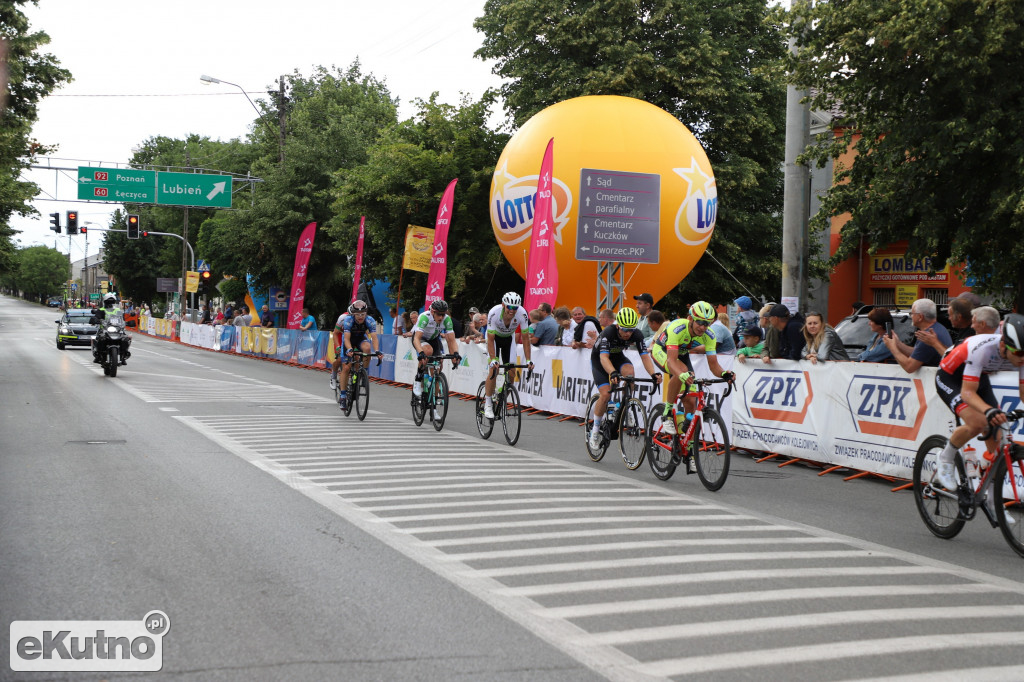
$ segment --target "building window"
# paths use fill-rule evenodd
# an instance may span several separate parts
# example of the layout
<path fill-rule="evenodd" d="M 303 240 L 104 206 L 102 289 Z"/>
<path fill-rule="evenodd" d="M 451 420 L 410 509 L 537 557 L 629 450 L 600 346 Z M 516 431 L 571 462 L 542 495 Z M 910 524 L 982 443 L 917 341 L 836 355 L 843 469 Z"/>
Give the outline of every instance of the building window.
<path fill-rule="evenodd" d="M 930 299 L 938 305 L 948 304 L 948 289 L 928 288 L 922 288 L 922 298 Z"/>
<path fill-rule="evenodd" d="M 895 288 L 877 288 L 873 290 L 873 305 L 882 307 L 895 308 Z"/>

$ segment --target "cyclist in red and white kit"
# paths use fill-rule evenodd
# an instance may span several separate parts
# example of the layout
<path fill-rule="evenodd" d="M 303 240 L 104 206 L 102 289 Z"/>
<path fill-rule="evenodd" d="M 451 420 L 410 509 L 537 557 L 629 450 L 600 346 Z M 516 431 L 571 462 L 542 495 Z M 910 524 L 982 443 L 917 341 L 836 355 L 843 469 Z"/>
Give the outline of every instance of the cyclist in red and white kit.
<path fill-rule="evenodd" d="M 940 363 L 935 379 L 937 394 L 963 423 L 953 431 L 945 448 L 939 456 L 939 466 L 933 481 L 948 490 L 955 490 L 957 486 L 954 474 L 955 453 L 971 439 L 981 434 L 990 426 L 997 426 L 1007 421 L 1005 413 L 1000 409 L 987 375 L 994 372 L 1009 370 L 1018 370 L 1020 398 L 1024 401 L 1024 315 L 1010 314 L 1004 320 L 1002 333 L 998 333 L 999 313 L 992 307 L 985 306 L 974 309 L 972 324 L 977 334 L 948 349 Z M 988 450 L 994 453 L 996 446 L 994 436 L 990 436 L 987 441 Z"/>

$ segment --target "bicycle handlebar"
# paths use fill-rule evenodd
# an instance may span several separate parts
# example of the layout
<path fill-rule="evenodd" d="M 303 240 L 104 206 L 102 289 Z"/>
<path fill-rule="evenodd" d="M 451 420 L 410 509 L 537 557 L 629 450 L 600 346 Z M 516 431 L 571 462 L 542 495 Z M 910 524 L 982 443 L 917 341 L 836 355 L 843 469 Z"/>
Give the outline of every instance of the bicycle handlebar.
<path fill-rule="evenodd" d="M 352 356 L 373 357 L 377 357 L 377 362 L 376 366 L 379 367 L 382 363 L 382 355 L 377 352 L 371 352 L 369 353 L 361 351 L 354 350 L 350 350 L 346 355 Z"/>
<path fill-rule="evenodd" d="M 721 378 L 714 378 L 710 379 L 700 378 L 694 380 L 690 385 L 695 385 L 703 389 L 708 386 L 715 384 L 725 383 L 730 384 L 722 395 L 723 399 L 724 398 L 731 394 L 734 387 L 734 382 L 730 380 Z M 685 384 L 682 391 L 676 397 L 677 401 L 687 395 Z"/>

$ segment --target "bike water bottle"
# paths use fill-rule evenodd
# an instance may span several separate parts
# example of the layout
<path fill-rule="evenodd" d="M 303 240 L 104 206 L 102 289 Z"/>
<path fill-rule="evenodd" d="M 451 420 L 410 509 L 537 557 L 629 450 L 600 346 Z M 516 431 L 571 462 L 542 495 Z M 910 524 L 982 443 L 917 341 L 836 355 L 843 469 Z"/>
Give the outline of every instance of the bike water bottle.
<path fill-rule="evenodd" d="M 614 421 L 617 415 L 620 406 L 619 402 L 611 403 L 608 413 L 608 417 L 609 421 Z"/>
<path fill-rule="evenodd" d="M 966 474 L 968 478 L 980 478 L 980 474 L 981 466 L 978 459 L 975 448 L 971 446 L 967 446 L 963 450 Z"/>

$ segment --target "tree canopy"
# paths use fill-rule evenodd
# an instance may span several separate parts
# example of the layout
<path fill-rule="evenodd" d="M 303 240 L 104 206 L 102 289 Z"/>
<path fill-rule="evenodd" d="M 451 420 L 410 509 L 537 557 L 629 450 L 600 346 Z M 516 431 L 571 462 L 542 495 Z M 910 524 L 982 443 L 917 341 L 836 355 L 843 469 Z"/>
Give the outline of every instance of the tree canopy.
<path fill-rule="evenodd" d="M 11 238 L 18 233 L 9 226 L 13 215 L 28 216 L 38 213 L 29 203 L 39 191 L 38 186 L 21 178 L 21 172 L 29 167 L 37 155 L 53 152 L 54 148 L 40 143 L 31 137 L 32 127 L 38 116 L 37 108 L 40 101 L 58 87 L 72 79 L 70 73 L 61 67 L 53 55 L 40 52 L 40 48 L 49 43 L 49 37 L 44 32 L 31 32 L 27 18 L 21 9 L 29 0 L 0 0 L 0 38 L 6 45 L 7 96 L 0 115 L 0 272 L 14 268 L 14 245 Z"/>
<path fill-rule="evenodd" d="M 838 158 L 852 145 L 856 155 L 851 164 L 837 167 L 835 186 L 824 199 L 814 222 L 823 229 L 831 217 L 849 213 L 834 263 L 851 255 L 862 237 L 876 249 L 906 239 L 910 258 L 930 257 L 933 267 L 942 268 L 947 262 L 966 263 L 979 291 L 1024 304 L 1024 153 L 1021 119 L 1024 108 L 1024 84 L 1018 75 L 1024 67 L 1024 3 L 1007 0 L 946 0 L 888 3 L 871 0 L 796 4 L 790 16 L 799 51 L 791 64 L 795 84 L 813 89 L 812 107 L 835 112 L 836 135 L 823 135 L 807 155 L 819 163 Z"/>
<path fill-rule="evenodd" d="M 13 267 L 5 273 L 2 278 L 4 285 L 20 292 L 27 297 L 42 301 L 48 296 L 59 295 L 64 291 L 67 281 L 70 267 L 67 255 L 47 246 L 31 246 L 14 251 Z"/>
<path fill-rule="evenodd" d="M 717 224 L 708 252 L 756 292 L 770 295 L 780 288 L 780 260 L 765 261 L 764 253 L 781 253 L 782 174 L 784 131 L 784 40 L 780 18 L 763 0 L 736 0 L 726 3 L 709 0 L 611 0 L 599 3 L 582 0 L 487 0 L 483 15 L 474 24 L 486 36 L 477 56 L 496 60 L 495 73 L 508 80 L 501 90 L 510 119 L 519 126 L 542 109 L 559 101 L 583 95 L 623 95 L 650 102 L 675 115 L 703 144 L 715 173 L 720 206 Z M 720 301 L 742 293 L 711 259 L 704 257 L 668 303 L 677 305 L 698 295 Z"/>

